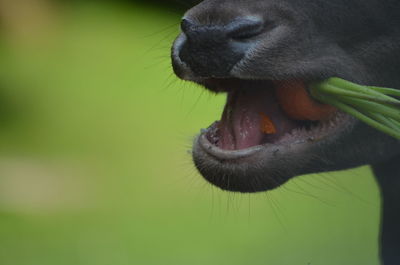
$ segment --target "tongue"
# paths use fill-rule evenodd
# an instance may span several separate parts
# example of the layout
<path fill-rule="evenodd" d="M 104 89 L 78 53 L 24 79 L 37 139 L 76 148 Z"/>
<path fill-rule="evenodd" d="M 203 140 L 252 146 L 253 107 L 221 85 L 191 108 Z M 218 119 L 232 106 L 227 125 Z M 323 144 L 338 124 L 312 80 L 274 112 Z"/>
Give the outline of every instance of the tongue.
<path fill-rule="evenodd" d="M 232 150 L 243 149 L 262 144 L 266 142 L 272 142 L 285 133 L 296 127 L 295 122 L 289 119 L 280 109 L 272 89 L 245 89 L 241 90 L 236 90 L 228 93 L 228 98 L 219 126 L 219 148 L 227 150 Z M 266 115 L 269 117 L 276 128 L 276 134 L 266 134 L 261 130 L 262 117 Z"/>
<path fill-rule="evenodd" d="M 233 150 L 234 149 L 244 149 L 261 143 L 264 135 L 260 128 L 261 117 L 260 114 L 264 112 L 265 104 L 260 98 L 261 91 L 253 91 L 240 90 L 229 93 L 228 96 L 227 103 L 224 110 L 220 124 L 220 147 L 223 149 Z"/>

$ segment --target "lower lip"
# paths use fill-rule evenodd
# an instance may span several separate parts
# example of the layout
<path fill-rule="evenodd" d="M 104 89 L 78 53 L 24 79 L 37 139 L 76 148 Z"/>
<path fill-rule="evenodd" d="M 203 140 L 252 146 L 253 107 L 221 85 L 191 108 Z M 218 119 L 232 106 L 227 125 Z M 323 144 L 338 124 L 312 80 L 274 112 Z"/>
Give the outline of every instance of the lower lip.
<path fill-rule="evenodd" d="M 244 149 L 238 150 L 224 150 L 214 145 L 207 139 L 206 132 L 202 132 L 195 140 L 204 151 L 214 157 L 220 160 L 231 160 L 244 158 L 249 157 L 256 154 L 262 150 L 266 146 L 264 145 L 259 145 Z"/>

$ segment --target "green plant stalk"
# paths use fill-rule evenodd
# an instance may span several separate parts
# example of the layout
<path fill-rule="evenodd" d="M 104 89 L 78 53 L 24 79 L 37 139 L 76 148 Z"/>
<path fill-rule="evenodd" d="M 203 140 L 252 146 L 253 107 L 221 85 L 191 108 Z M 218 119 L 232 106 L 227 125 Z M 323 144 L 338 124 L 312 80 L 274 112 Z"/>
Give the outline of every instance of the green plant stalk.
<path fill-rule="evenodd" d="M 313 97 L 314 97 L 322 102 L 326 103 L 335 107 L 353 116 L 358 119 L 375 128 L 389 135 L 398 139 L 400 139 L 400 131 L 398 130 L 394 130 L 393 128 L 381 123 L 366 115 L 352 107 L 332 98 L 325 96 L 319 94 L 314 92 L 313 94 L 312 92 Z"/>
<path fill-rule="evenodd" d="M 400 121 L 400 110 L 394 107 L 386 105 L 359 99 L 346 97 L 336 96 L 338 97 L 334 97 L 338 100 L 352 106 L 365 111 L 379 113 L 392 118 L 398 121 Z"/>
<path fill-rule="evenodd" d="M 381 131 L 400 140 L 400 109 L 399 100 L 387 95 L 400 96 L 400 91 L 390 88 L 361 86 L 339 78 L 330 78 L 322 82 L 310 84 L 310 92 L 313 97 L 322 102 L 333 106 L 349 114 L 371 126 Z"/>
<path fill-rule="evenodd" d="M 399 106 L 400 108 L 400 100 L 394 99 L 396 98 L 391 98 L 387 99 L 386 97 L 377 96 L 373 96 L 350 90 L 343 89 L 339 87 L 335 87 L 329 83 L 325 83 L 327 84 L 319 85 L 317 83 L 317 90 L 324 93 L 335 95 L 346 96 L 352 98 L 357 98 L 384 104 Z"/>
<path fill-rule="evenodd" d="M 379 122 L 399 132 L 400 134 L 400 126 L 399 128 L 400 123 L 392 119 L 378 113 L 370 112 L 366 112 L 368 113 L 364 114 Z"/>
<path fill-rule="evenodd" d="M 400 131 L 400 122 L 390 118 L 388 118 L 391 122 L 395 124 L 398 130 L 399 129 Z"/>
<path fill-rule="evenodd" d="M 389 100 L 393 99 L 393 98 L 375 90 L 368 87 L 353 83 L 339 78 L 333 77 L 334 78 L 329 78 L 326 82 L 329 84 L 345 89 L 356 91 L 365 94 L 382 98 L 385 98 Z"/>
<path fill-rule="evenodd" d="M 369 86 L 367 87 L 376 91 L 384 94 L 389 95 L 400 97 L 400 90 L 394 89 L 393 88 L 379 87 L 373 86 Z"/>

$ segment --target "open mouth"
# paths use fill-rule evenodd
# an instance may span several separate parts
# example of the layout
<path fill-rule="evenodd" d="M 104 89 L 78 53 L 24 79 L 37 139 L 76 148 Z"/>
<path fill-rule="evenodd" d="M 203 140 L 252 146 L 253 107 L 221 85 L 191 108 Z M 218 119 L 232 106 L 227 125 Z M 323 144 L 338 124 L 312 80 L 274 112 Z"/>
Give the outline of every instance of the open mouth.
<path fill-rule="evenodd" d="M 221 79 L 210 78 L 196 81 L 214 92 L 222 92 L 227 94 L 227 100 L 221 119 L 202 131 L 193 143 L 193 159 L 196 166 L 199 171 L 207 181 L 225 190 L 244 192 L 255 192 L 273 189 L 281 185 L 296 175 L 311 173 L 315 167 L 328 168 L 331 164 L 330 160 L 326 158 L 324 150 L 337 148 L 338 138 L 342 139 L 346 132 L 353 128 L 353 119 L 348 115 L 328 105 L 324 105 L 312 99 L 308 94 L 306 83 L 302 81 L 279 81 L 245 80 L 234 78 Z"/>
<path fill-rule="evenodd" d="M 299 81 L 263 81 L 232 79 L 207 79 L 203 82 L 204 86 L 213 91 L 227 93 L 227 101 L 220 121 L 214 123 L 202 133 L 203 141 L 207 146 L 208 150 L 213 151 L 214 155 L 216 150 L 221 153 L 243 154 L 250 150 L 256 150 L 260 147 L 265 147 L 269 145 L 279 145 L 306 142 L 318 142 L 329 136 L 334 129 L 347 119 L 343 119 L 344 113 L 338 111 L 332 107 L 312 100 L 307 91 L 305 82 Z M 220 159 L 227 158 L 221 155 Z"/>

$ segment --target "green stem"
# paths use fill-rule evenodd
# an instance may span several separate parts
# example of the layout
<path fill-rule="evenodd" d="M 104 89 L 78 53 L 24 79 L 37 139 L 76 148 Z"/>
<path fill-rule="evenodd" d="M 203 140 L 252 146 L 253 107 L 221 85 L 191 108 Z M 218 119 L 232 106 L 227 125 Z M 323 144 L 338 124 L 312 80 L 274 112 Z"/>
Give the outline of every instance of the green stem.
<path fill-rule="evenodd" d="M 400 132 L 391 128 L 386 125 L 380 123 L 358 111 L 352 107 L 345 104 L 341 102 L 323 96 L 317 95 L 317 98 L 321 101 L 325 103 L 329 104 L 353 116 L 358 119 L 375 128 L 389 135 L 398 139 L 400 139 Z"/>
<path fill-rule="evenodd" d="M 328 83 L 324 83 L 326 84 L 313 84 L 310 89 L 316 89 L 322 93 L 328 93 L 328 94 L 344 96 L 353 98 L 357 98 L 375 102 L 378 103 L 389 104 L 397 106 L 400 106 L 400 100 L 395 99 L 390 97 L 387 100 L 387 97 L 382 97 L 382 95 L 378 96 L 373 96 L 350 90 L 343 89 L 339 87 L 334 86 Z"/>
<path fill-rule="evenodd" d="M 396 125 L 397 129 L 399 129 L 400 131 L 400 122 L 391 118 L 388 118 L 392 123 Z"/>
<path fill-rule="evenodd" d="M 329 78 L 326 82 L 334 86 L 339 87 L 343 89 L 346 89 L 355 91 L 372 96 L 384 98 L 388 100 L 389 100 L 393 99 L 391 97 L 381 93 L 366 86 L 359 85 L 346 80 L 345 80 L 335 77 L 331 78 Z"/>
<path fill-rule="evenodd" d="M 377 103 L 364 100 L 355 98 L 344 97 L 338 96 L 337 99 L 347 104 L 357 108 L 362 109 L 365 111 L 379 113 L 392 118 L 396 120 L 400 121 L 400 110 L 397 108 L 387 105 Z"/>
<path fill-rule="evenodd" d="M 381 93 L 388 95 L 390 95 L 400 97 L 400 90 L 395 89 L 391 88 L 382 87 L 368 86 L 369 88 Z"/>
<path fill-rule="evenodd" d="M 400 134 L 400 126 L 399 128 L 400 123 L 397 121 L 390 118 L 384 116 L 378 113 L 372 112 L 368 112 L 367 116 L 369 116 L 375 120 L 399 132 Z"/>

